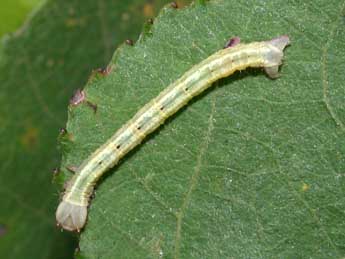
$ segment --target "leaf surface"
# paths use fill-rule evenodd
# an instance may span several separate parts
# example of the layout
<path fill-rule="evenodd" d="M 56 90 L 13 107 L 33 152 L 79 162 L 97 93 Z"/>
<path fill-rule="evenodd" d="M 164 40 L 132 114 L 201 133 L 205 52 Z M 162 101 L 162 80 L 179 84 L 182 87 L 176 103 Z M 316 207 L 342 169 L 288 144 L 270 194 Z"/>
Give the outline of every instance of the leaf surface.
<path fill-rule="evenodd" d="M 157 1 L 153 4 L 137 0 L 129 1 L 87 0 L 59 1 L 49 0 L 12 37 L 7 37 L 0 51 L 0 166 L 0 258 L 50 258 L 71 258 L 77 244 L 73 237 L 55 228 L 55 209 L 60 195 L 52 183 L 52 169 L 59 165 L 60 156 L 56 149 L 59 128 L 65 126 L 68 100 L 74 89 L 83 87 L 92 70 L 104 66 L 109 62 L 116 46 L 127 38 L 136 38 L 142 26 L 143 21 L 153 16 L 159 5 L 167 1 Z"/>

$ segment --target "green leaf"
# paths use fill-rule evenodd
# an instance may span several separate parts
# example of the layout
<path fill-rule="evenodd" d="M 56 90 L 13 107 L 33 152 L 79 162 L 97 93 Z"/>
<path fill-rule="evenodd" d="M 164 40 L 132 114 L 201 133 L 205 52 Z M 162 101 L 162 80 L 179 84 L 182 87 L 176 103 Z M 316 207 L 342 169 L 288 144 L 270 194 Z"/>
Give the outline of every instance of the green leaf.
<path fill-rule="evenodd" d="M 318 0 L 308 4 L 297 1 L 219 1 L 200 2 L 182 10 L 165 8 L 155 21 L 149 36 L 133 46 L 123 46 L 118 49 L 111 63 L 115 67 L 109 76 L 98 76 L 86 85 L 86 99 L 98 106 L 97 114 L 85 104 L 70 108 L 67 128 L 72 140 L 64 145 L 63 167 L 78 165 L 103 143 L 140 108 L 191 67 L 223 47 L 229 37 L 240 36 L 243 42 L 266 40 L 284 34 L 290 35 L 292 43 L 286 51 L 280 79 L 271 80 L 259 69 L 249 69 L 216 83 L 210 91 L 197 98 L 174 116 L 137 148 L 123 159 L 119 165 L 109 171 L 98 186 L 89 210 L 89 218 L 80 240 L 81 257 L 91 258 L 342 258 L 345 254 L 344 192 L 345 188 L 345 105 L 344 71 L 345 35 L 344 1 Z"/>
<path fill-rule="evenodd" d="M 6 33 L 13 31 L 19 27 L 22 23 L 28 13 L 35 7 L 39 5 L 43 0 L 2 0 L 0 4 L 0 38 Z"/>
<path fill-rule="evenodd" d="M 65 125 L 68 100 L 73 90 L 84 85 L 92 70 L 107 65 L 116 46 L 127 38 L 136 39 L 144 20 L 149 19 L 164 1 L 156 1 L 154 5 L 145 3 L 141 0 L 123 1 L 66 0 L 56 1 L 47 1 L 14 37 L 7 38 L 0 50 L 0 126 L 0 162 L 0 258 L 50 258 L 71 258 L 77 244 L 72 236 L 62 232 L 55 227 L 55 211 L 59 197 L 59 193 L 52 183 L 52 169 L 59 165 L 60 156 L 56 149 L 56 141 L 60 128 Z"/>

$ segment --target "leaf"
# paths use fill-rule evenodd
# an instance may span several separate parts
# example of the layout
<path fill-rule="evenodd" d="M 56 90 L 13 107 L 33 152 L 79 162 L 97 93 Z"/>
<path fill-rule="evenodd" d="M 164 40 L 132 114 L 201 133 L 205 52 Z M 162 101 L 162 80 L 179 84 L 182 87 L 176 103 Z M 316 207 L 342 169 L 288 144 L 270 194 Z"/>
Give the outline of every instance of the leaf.
<path fill-rule="evenodd" d="M 6 40 L 0 51 L 0 126 L 0 162 L 0 258 L 71 258 L 76 246 L 75 238 L 55 228 L 55 211 L 59 197 L 58 191 L 52 184 L 52 169 L 59 165 L 60 156 L 56 149 L 56 139 L 60 129 L 65 123 L 68 100 L 73 90 L 84 85 L 92 70 L 106 65 L 109 61 L 116 45 L 128 38 L 136 38 L 144 20 L 152 16 L 157 7 L 138 0 L 121 2 L 84 0 L 70 1 L 48 1 L 21 29 Z M 162 1 L 156 1 L 155 5 L 162 5 Z"/>
<path fill-rule="evenodd" d="M 0 13 L 0 37 L 1 37 L 6 33 L 13 31 L 17 28 L 18 28 L 25 18 L 25 17 L 34 7 L 38 5 L 41 0 L 32 0 L 28 1 L 14 0 L 2 0 L 0 6 L 1 6 Z"/>
<path fill-rule="evenodd" d="M 99 185 L 89 210 L 89 218 L 80 240 L 81 257 L 90 258 L 292 258 L 343 258 L 345 253 L 344 192 L 345 119 L 344 58 L 345 17 L 344 1 L 314 1 L 308 4 L 296 1 L 224 1 L 219 0 L 191 6 L 181 10 L 166 8 L 155 21 L 150 36 L 133 46 L 123 46 L 118 49 L 111 63 L 115 68 L 107 77 L 97 77 L 88 83 L 86 89 L 87 100 L 99 106 L 96 114 L 86 105 L 70 108 L 67 128 L 74 140 L 64 144 L 65 154 L 62 166 L 78 165 L 101 144 L 103 143 L 140 108 L 191 67 L 223 47 L 230 36 L 240 36 L 243 42 L 269 39 L 286 33 L 293 41 L 286 51 L 280 79 L 270 81 L 261 70 L 250 69 L 218 82 L 211 90 L 197 98 L 174 116 L 137 148 L 123 159 L 120 164 L 108 172 Z"/>

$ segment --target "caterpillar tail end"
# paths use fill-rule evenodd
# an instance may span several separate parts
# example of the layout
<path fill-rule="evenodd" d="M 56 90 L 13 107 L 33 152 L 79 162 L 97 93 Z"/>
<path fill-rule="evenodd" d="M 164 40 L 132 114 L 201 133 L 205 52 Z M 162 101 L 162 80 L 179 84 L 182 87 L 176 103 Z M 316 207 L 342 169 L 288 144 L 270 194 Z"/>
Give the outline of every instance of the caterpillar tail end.
<path fill-rule="evenodd" d="M 283 35 L 266 42 L 271 48 L 271 49 L 266 55 L 266 63 L 264 67 L 265 71 L 269 77 L 274 79 L 275 78 L 279 77 L 279 72 L 278 74 L 279 67 L 282 63 L 283 53 L 283 51 L 286 46 L 290 44 L 290 40 L 288 36 L 287 35 Z"/>
<path fill-rule="evenodd" d="M 87 206 L 80 205 L 74 204 L 68 201 L 62 200 L 57 209 L 56 214 L 57 225 L 68 231 L 75 231 L 80 232 L 80 231 L 84 226 L 86 222 L 87 216 Z"/>

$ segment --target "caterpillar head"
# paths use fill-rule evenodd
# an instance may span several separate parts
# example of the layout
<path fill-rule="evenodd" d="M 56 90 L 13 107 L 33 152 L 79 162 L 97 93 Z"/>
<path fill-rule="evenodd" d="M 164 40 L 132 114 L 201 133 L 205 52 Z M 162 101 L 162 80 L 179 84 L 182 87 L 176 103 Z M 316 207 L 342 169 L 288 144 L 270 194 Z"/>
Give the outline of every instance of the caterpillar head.
<path fill-rule="evenodd" d="M 82 229 L 86 222 L 87 216 L 87 206 L 80 205 L 74 204 L 68 201 L 62 200 L 57 209 L 56 214 L 57 225 L 62 227 L 64 229 L 71 231 L 75 231 L 80 232 L 81 228 Z"/>

